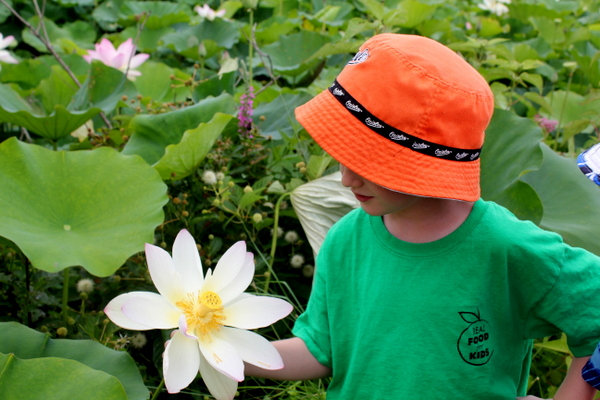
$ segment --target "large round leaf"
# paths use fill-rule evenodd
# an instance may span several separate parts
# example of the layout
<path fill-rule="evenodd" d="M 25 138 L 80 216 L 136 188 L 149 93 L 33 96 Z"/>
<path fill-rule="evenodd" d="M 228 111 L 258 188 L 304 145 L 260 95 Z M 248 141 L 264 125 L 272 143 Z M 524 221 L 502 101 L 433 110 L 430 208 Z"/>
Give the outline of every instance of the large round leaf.
<path fill-rule="evenodd" d="M 69 266 L 80 265 L 96 276 L 108 276 L 121 266 L 130 255 L 143 250 L 144 242 L 153 242 L 154 230 L 164 219 L 162 208 L 167 201 L 166 187 L 155 170 L 137 156 L 125 156 L 110 148 L 100 148 L 92 151 L 54 152 L 39 146 L 27 144 L 12 138 L 0 144 L 0 234 L 14 242 L 37 268 L 51 272 L 59 271 Z"/>
<path fill-rule="evenodd" d="M 495 109 L 493 117 L 486 131 L 485 141 L 481 159 L 481 179 L 482 197 L 493 200 L 516 181 L 525 173 L 532 170 L 536 170 L 540 167 L 543 157 L 539 145 L 544 136 L 541 129 L 530 119 L 520 117 L 509 111 L 499 109 Z"/>
<path fill-rule="evenodd" d="M 100 108 L 92 108 L 81 111 L 69 111 L 65 105 L 56 105 L 50 114 L 45 115 L 34 109 L 11 88 L 7 85 L 0 84 L 0 122 L 6 122 L 23 127 L 41 136 L 55 140 L 68 135 L 79 127 L 102 111 Z"/>
<path fill-rule="evenodd" d="M 7 122 L 17 125 L 46 138 L 54 140 L 67 136 L 89 120 L 103 111 L 108 113 L 114 109 L 123 95 L 134 96 L 136 92 L 132 83 L 128 81 L 122 72 L 94 60 L 90 68 L 90 73 L 81 87 L 73 95 L 73 90 L 68 89 L 71 84 L 62 83 L 66 78 L 66 73 L 56 70 L 48 79 L 42 80 L 36 91 L 38 98 L 34 103 L 39 102 L 43 104 L 44 108 L 34 107 L 9 86 L 0 84 L 0 122 Z"/>
<path fill-rule="evenodd" d="M 313 68 L 318 64 L 319 60 L 306 61 L 327 43 L 331 40 L 329 37 L 316 32 L 302 30 L 302 31 L 285 36 L 281 36 L 277 42 L 264 46 L 262 50 L 269 55 L 273 65 L 273 69 L 279 73 L 289 76 L 295 77 L 308 70 Z"/>
<path fill-rule="evenodd" d="M 27 360 L 22 360 L 11 354 L 0 354 L 0 398 L 7 400 L 36 400 L 40 399 L 51 400 L 74 399 L 99 400 L 127 400 L 127 396 L 122 386 L 116 378 L 103 372 L 92 369 L 76 361 L 53 357 Z"/>
<path fill-rule="evenodd" d="M 125 390 L 128 400 L 140 400 L 147 399 L 149 393 L 135 363 L 128 353 L 116 351 L 108 348 L 95 341 L 87 340 L 51 339 L 49 335 L 34 330 L 15 322 L 0 323 L 0 353 L 6 354 L 11 353 L 20 359 L 37 359 L 51 357 L 57 357 L 76 361 L 86 366 L 85 371 L 83 367 L 78 373 L 90 373 L 87 369 L 91 369 L 96 372 L 101 371 L 117 379 Z M 61 399 L 89 398 L 84 396 L 66 396 L 67 390 L 82 388 L 81 382 L 71 376 L 65 371 L 57 370 L 54 378 L 60 381 L 63 386 L 64 390 L 59 391 L 62 395 Z M 19 374 L 14 379 L 22 383 L 27 381 L 26 376 Z M 86 380 L 86 384 L 94 385 L 107 378 L 100 375 L 96 383 Z M 54 358 L 47 367 L 57 366 L 58 361 Z M 31 370 L 30 374 L 38 373 L 41 378 L 43 371 Z M 4 385 L 0 376 L 0 388 Z M 8 398 L 0 395 L 2 399 Z M 98 398 L 107 399 L 112 397 Z M 88 397 L 92 399 L 96 397 Z"/>
<path fill-rule="evenodd" d="M 544 160 L 540 169 L 527 174 L 522 179 L 535 189 L 542 201 L 544 208 L 544 213 L 540 227 L 560 233 L 566 242 L 574 246 L 578 246 L 600 255 L 600 196 L 600 189 L 579 170 L 575 160 L 563 157 L 553 151 L 546 145 L 542 144 Z"/>
<path fill-rule="evenodd" d="M 542 205 L 535 191 L 519 180 L 521 176 L 540 167 L 543 158 L 540 145 L 543 135 L 541 129 L 530 119 L 520 117 L 511 112 L 496 108 L 491 122 L 486 131 L 486 136 L 481 159 L 481 188 L 482 198 L 496 202 L 506 207 L 514 213 L 517 217 L 538 223 L 542 217 L 543 211 Z"/>
<path fill-rule="evenodd" d="M 253 111 L 253 119 L 255 124 L 260 129 L 262 136 L 270 136 L 274 139 L 281 139 L 283 133 L 288 135 L 292 135 L 294 131 L 300 128 L 300 124 L 297 121 L 294 115 L 294 109 L 311 99 L 311 95 L 305 92 L 300 92 L 296 93 L 285 93 L 279 94 L 278 98 L 272 101 L 262 103 Z"/>
<path fill-rule="evenodd" d="M 160 174 L 163 179 L 168 180 L 170 179 L 175 180 L 181 179 L 193 173 L 201 164 L 212 147 L 227 125 L 234 117 L 230 115 L 221 113 L 216 113 L 209 123 L 201 123 L 197 128 L 185 131 L 180 143 L 167 146 L 165 154 L 154 167 Z"/>
<path fill-rule="evenodd" d="M 147 162 L 152 165 L 159 161 L 163 156 L 168 145 L 175 144 L 180 142 L 186 130 L 197 128 L 199 124 L 209 122 L 217 112 L 233 114 L 237 106 L 229 94 L 223 94 L 217 97 L 205 99 L 192 106 L 164 114 L 154 115 L 137 115 L 131 120 L 130 127 L 135 131 L 123 150 L 123 154 L 138 154 Z"/>

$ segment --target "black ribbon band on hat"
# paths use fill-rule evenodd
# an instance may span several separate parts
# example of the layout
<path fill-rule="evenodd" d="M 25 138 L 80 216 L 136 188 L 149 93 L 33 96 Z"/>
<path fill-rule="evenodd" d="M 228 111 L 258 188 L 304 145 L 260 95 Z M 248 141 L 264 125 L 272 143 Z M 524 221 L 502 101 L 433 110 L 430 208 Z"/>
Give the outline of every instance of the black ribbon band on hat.
<path fill-rule="evenodd" d="M 417 152 L 433 157 L 456 161 L 467 162 L 478 160 L 482 149 L 463 149 L 445 146 L 441 145 L 418 138 L 391 126 L 382 121 L 377 118 L 351 96 L 336 80 L 328 89 L 338 101 L 354 116 L 366 126 L 379 135 L 393 142 Z"/>

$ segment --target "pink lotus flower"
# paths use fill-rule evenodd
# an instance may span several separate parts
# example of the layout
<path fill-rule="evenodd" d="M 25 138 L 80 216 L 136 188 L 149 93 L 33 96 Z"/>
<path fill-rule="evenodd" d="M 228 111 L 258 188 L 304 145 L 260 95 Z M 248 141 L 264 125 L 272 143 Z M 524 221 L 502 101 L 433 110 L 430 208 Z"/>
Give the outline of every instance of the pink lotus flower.
<path fill-rule="evenodd" d="M 267 326 L 288 315 L 293 309 L 292 305 L 282 299 L 243 293 L 252 281 L 255 270 L 253 254 L 246 251 L 246 244 L 241 240 L 228 249 L 219 260 L 214 270 L 208 269 L 203 277 L 201 261 L 195 241 L 187 230 L 182 230 L 175 239 L 172 258 L 164 249 L 147 243 L 145 249 L 150 274 L 159 293 L 147 292 L 133 292 L 122 294 L 111 300 L 104 310 L 107 316 L 117 325 L 129 330 L 177 329 L 168 343 L 163 357 L 163 371 L 166 387 L 169 393 L 177 393 L 188 386 L 199 372 L 212 395 L 218 400 L 230 400 L 234 398 L 238 383 L 244 379 L 244 361 L 265 369 L 279 369 L 283 367 L 283 361 L 275 348 L 269 341 L 258 334 L 247 330 Z"/>
<path fill-rule="evenodd" d="M 215 19 L 216 17 L 221 18 L 223 18 L 226 13 L 226 10 L 222 9 L 218 11 L 216 11 L 212 9 L 206 4 L 205 3 L 202 7 L 198 6 L 197 6 L 193 9 L 202 17 L 207 19 L 211 21 Z"/>
<path fill-rule="evenodd" d="M 534 116 L 534 119 L 538 124 L 541 127 L 547 132 L 550 133 L 554 131 L 557 127 L 558 125 L 558 121 L 556 120 L 549 119 L 538 114 Z"/>
<path fill-rule="evenodd" d="M 5 39 L 1 33 L 0 34 L 0 62 L 15 64 L 19 63 L 18 62 L 15 58 L 11 56 L 7 50 L 2 50 L 7 47 L 15 41 L 15 38 L 12 36 L 7 36 Z"/>
<path fill-rule="evenodd" d="M 149 58 L 149 54 L 143 53 L 134 55 L 136 48 L 133 44 L 132 39 L 128 39 L 124 42 L 116 49 L 108 39 L 103 38 L 100 43 L 95 45 L 95 50 L 88 51 L 88 55 L 83 56 L 86 61 L 90 62 L 95 59 L 100 61 L 106 65 L 127 73 L 128 79 L 135 80 L 135 77 L 140 76 L 142 73 L 134 69 L 138 67 Z"/>

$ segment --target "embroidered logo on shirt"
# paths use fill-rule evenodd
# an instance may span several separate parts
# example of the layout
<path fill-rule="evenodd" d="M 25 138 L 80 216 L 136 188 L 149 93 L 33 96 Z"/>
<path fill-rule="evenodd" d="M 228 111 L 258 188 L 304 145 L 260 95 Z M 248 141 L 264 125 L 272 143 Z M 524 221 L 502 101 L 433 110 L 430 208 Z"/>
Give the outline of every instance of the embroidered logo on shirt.
<path fill-rule="evenodd" d="M 457 348 L 460 357 L 467 363 L 474 366 L 482 366 L 489 362 L 495 351 L 491 347 L 490 324 L 485 320 L 481 319 L 480 314 L 478 309 L 477 313 L 469 312 L 459 312 L 460 317 L 469 325 L 463 330 L 458 339 Z"/>

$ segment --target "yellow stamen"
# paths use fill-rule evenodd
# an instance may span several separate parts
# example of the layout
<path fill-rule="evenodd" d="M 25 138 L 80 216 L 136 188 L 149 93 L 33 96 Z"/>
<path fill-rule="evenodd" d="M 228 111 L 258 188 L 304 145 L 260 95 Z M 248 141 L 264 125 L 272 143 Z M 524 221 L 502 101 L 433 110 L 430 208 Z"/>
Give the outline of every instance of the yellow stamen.
<path fill-rule="evenodd" d="M 184 313 L 188 327 L 188 332 L 192 333 L 202 339 L 210 341 L 210 333 L 219 331 L 223 323 L 226 318 L 223 313 L 222 302 L 218 294 L 208 291 L 203 293 L 191 293 L 187 295 L 187 299 L 176 303 L 176 304 Z"/>

